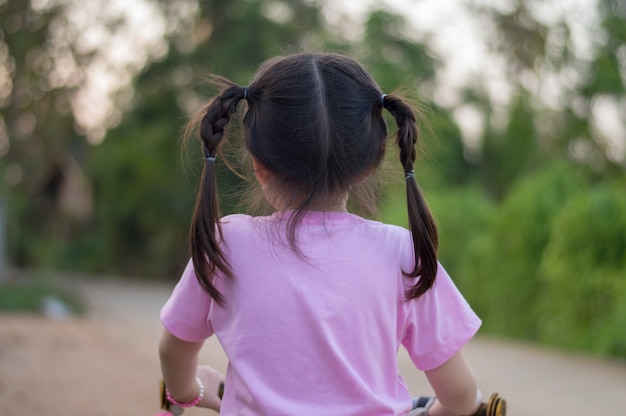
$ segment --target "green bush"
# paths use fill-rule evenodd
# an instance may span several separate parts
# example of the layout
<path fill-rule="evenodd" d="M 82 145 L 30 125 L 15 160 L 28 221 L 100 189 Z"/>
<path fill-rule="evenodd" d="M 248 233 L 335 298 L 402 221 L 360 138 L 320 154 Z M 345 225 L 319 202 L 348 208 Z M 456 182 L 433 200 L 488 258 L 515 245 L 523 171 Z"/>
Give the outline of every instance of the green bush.
<path fill-rule="evenodd" d="M 546 283 L 546 294 L 542 303 L 541 339 L 553 343 L 608 354 L 626 356 L 626 268 L 626 196 L 618 186 L 599 184 L 589 192 L 581 195 L 567 203 L 552 225 L 550 232 L 550 240 L 541 263 L 541 271 Z"/>
<path fill-rule="evenodd" d="M 538 300 L 544 290 L 545 282 L 540 277 L 539 265 L 550 236 L 550 225 L 562 210 L 564 202 L 581 193 L 585 185 L 572 168 L 564 163 L 556 163 L 527 177 L 508 192 L 508 196 L 497 209 L 490 228 L 483 237 L 475 240 L 476 246 L 469 250 L 464 266 L 468 285 L 475 289 L 468 291 L 468 299 L 483 316 L 486 330 L 509 335 L 535 339 L 537 335 Z"/>

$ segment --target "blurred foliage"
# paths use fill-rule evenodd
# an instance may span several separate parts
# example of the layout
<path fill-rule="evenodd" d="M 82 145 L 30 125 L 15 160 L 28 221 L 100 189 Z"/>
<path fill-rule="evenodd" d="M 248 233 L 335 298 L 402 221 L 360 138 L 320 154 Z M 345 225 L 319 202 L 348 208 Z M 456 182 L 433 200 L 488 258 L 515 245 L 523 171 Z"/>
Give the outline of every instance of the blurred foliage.
<path fill-rule="evenodd" d="M 471 263 L 461 273 L 468 278 L 464 284 L 473 292 L 478 305 L 482 305 L 484 316 L 499 316 L 497 320 L 486 322 L 486 328 L 519 336 L 532 338 L 536 336 L 536 313 L 534 309 L 538 307 L 537 296 L 544 291 L 544 284 L 540 276 L 539 269 L 542 256 L 550 240 L 550 226 L 560 212 L 565 202 L 584 190 L 584 182 L 568 164 L 556 162 L 526 177 L 510 191 L 498 209 L 488 229 L 487 243 L 482 246 L 483 252 L 475 252 Z"/>
<path fill-rule="evenodd" d="M 63 306 L 62 311 L 55 311 L 75 315 L 79 315 L 85 313 L 85 306 L 83 301 L 78 293 L 60 284 L 53 284 L 50 277 L 42 275 L 31 278 L 23 278 L 19 280 L 13 280 L 3 283 L 0 293 L 0 311 L 4 313 L 21 313 L 25 312 L 36 313 L 46 313 L 47 303 L 51 301 L 56 303 L 61 302 Z"/>
<path fill-rule="evenodd" d="M 538 135 L 535 125 L 535 115 L 530 106 L 528 94 L 524 91 L 519 91 L 517 96 L 512 101 L 508 122 L 502 131 L 494 131 L 493 126 L 489 126 L 482 140 L 482 159 L 481 168 L 482 180 L 490 193 L 497 198 L 502 198 L 511 187 L 517 178 L 522 177 L 531 170 L 537 157 L 538 145 Z"/>
<path fill-rule="evenodd" d="M 58 218 L 62 215 L 56 197 L 63 192 L 63 174 L 74 167 L 71 152 L 80 150 L 85 141 L 75 132 L 70 105 L 71 96 L 79 84 L 62 85 L 58 68 L 64 65 L 60 61 L 70 56 L 75 62 L 90 59 L 77 51 L 70 51 L 67 46 L 53 42 L 49 35 L 49 26 L 62 24 L 62 5 L 57 5 L 38 11 L 32 10 L 30 1 L 8 1 L 0 5 L 0 19 L 2 23 L 0 37 L 0 166 L 1 175 L 0 190 L 10 195 L 8 211 L 8 232 L 12 243 L 9 248 L 12 261 L 18 264 L 42 265 L 38 259 L 40 235 L 60 235 L 67 237 L 73 234 L 73 223 L 59 224 Z M 79 81 L 81 73 L 77 71 L 75 81 Z"/>
<path fill-rule="evenodd" d="M 8 202 L 8 257 L 13 266 L 103 272 L 154 278 L 177 277 L 188 254 L 186 239 L 201 159 L 194 137 L 185 148 L 181 142 L 181 128 L 215 91 L 204 82 L 209 73 L 221 74 L 244 86 L 262 61 L 276 55 L 304 51 L 332 50 L 348 53 L 363 62 L 386 93 L 400 91 L 418 103 L 423 120 L 420 124 L 424 150 L 416 166 L 416 174 L 440 226 L 440 259 L 484 321 L 484 331 L 626 357 L 626 340 L 622 330 L 626 324 L 626 150 L 607 141 L 599 102 L 613 106 L 625 128 L 626 16 L 622 0 L 597 0 L 598 25 L 590 35 L 592 51 L 582 57 L 574 44 L 572 21 L 562 18 L 548 23 L 537 11 L 542 2 L 511 0 L 506 7 L 487 6 L 470 8 L 483 28 L 492 53 L 505 63 L 510 90 L 507 103 L 495 100 L 489 71 L 477 75 L 462 91 L 460 102 L 442 104 L 436 98 L 441 67 L 431 36 L 416 32 L 405 16 L 382 7 L 368 11 L 361 30 L 348 35 L 326 21 L 323 0 L 206 0 L 154 1 L 168 25 L 162 40 L 165 53 L 152 56 L 115 103 L 123 117 L 110 125 L 101 144 L 87 144 L 85 131 L 76 120 L 75 97 L 99 51 L 80 49 L 79 35 L 66 17 L 69 0 L 40 2 L 0 0 L 0 169 L 2 193 Z M 381 209 L 382 220 L 406 226 L 405 190 L 395 144 L 388 154 L 389 172 Z M 470 149 L 453 115 L 460 106 L 475 109 L 483 126 L 476 145 Z M 218 163 L 223 213 L 238 209 L 235 194 L 245 182 Z M 545 90 L 553 91 L 558 84 L 557 97 L 547 101 Z M 112 34 L 121 23 L 112 21 L 105 26 Z M 237 155 L 229 154 L 227 160 L 240 165 Z M 71 68 L 61 79 L 57 68 Z"/>
<path fill-rule="evenodd" d="M 405 17 L 398 14 L 382 10 L 373 10 L 366 20 L 364 34 L 348 48 L 348 52 L 358 57 L 368 68 L 384 91 L 392 91 L 410 85 L 415 88 L 422 88 L 435 80 L 436 62 L 426 44 L 420 43 L 406 36 L 410 31 L 410 26 Z"/>
<path fill-rule="evenodd" d="M 504 60 L 513 98 L 505 117 L 498 117 L 496 105 L 485 91 L 492 81 L 487 75 L 477 80 L 474 85 L 468 85 L 466 95 L 485 115 L 486 124 L 483 147 L 484 164 L 486 176 L 494 178 L 489 164 L 502 163 L 509 172 L 497 170 L 504 175 L 499 186 L 492 187 L 494 197 L 502 198 L 512 176 L 521 176 L 540 159 L 547 164 L 549 159 L 566 153 L 576 162 L 584 165 L 595 175 L 614 178 L 623 176 L 626 168 L 626 147 L 609 145 L 600 125 L 606 122 L 601 108 L 596 106 L 599 100 L 610 98 L 621 115 L 619 122 L 623 128 L 626 123 L 623 108 L 626 97 L 625 83 L 626 71 L 623 55 L 626 48 L 626 14 L 623 0 L 597 0 L 598 27 L 588 33 L 589 46 L 576 45 L 572 26 L 578 19 L 567 19 L 563 13 L 553 24 L 547 24 L 542 17 L 546 3 L 532 0 L 511 0 L 504 8 L 472 5 L 474 16 L 484 24 L 490 49 Z M 545 99 L 552 93 L 552 101 L 558 100 L 558 109 L 554 110 L 554 103 L 548 104 Z M 552 91 L 551 82 L 559 85 L 559 92 Z M 508 128 L 501 129 L 502 119 L 508 120 Z M 623 137 L 613 137 L 612 140 L 623 141 Z M 506 161 L 494 162 L 500 156 Z M 572 13 L 586 13 L 583 9 Z M 508 151 L 514 151 L 509 155 L 502 155 Z"/>
<path fill-rule="evenodd" d="M 615 329 L 623 328 L 626 323 L 625 307 L 626 303 L 626 209 L 626 197 L 622 187 L 601 183 L 567 202 L 550 227 L 550 238 L 540 265 L 540 275 L 545 281 L 546 291 L 541 303 L 540 338 L 554 343 L 616 355 L 626 356 L 626 333 Z"/>

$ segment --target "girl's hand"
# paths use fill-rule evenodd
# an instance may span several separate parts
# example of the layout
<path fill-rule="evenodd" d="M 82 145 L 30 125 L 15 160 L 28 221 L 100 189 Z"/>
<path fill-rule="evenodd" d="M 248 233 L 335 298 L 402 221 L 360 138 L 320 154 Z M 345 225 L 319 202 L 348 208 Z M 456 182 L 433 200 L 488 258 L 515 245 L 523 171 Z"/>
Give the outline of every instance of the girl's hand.
<path fill-rule="evenodd" d="M 208 408 L 213 410 L 219 412 L 221 407 L 221 400 L 218 395 L 220 385 L 224 380 L 223 375 L 211 367 L 206 365 L 197 366 L 196 376 L 201 380 L 204 385 L 204 396 L 197 406 L 198 407 Z"/>

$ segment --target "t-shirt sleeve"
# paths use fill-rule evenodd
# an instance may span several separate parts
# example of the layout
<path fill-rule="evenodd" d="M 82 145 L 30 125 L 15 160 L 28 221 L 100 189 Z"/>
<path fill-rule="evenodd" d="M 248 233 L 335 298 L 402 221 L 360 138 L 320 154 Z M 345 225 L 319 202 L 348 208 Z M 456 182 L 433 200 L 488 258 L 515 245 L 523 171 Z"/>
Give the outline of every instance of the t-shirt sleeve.
<path fill-rule="evenodd" d="M 441 366 L 456 354 L 476 333 L 481 325 L 481 321 L 463 297 L 443 267 L 439 263 L 435 284 L 427 292 L 417 299 L 406 302 L 405 309 L 407 314 L 402 343 L 417 368 L 423 371 L 427 371 Z"/>
<path fill-rule="evenodd" d="M 211 336 L 214 332 L 209 320 L 209 315 L 212 304 L 212 299 L 203 289 L 200 285 L 197 280 L 192 261 L 190 260 L 187 265 L 180 280 L 174 289 L 170 297 L 163 307 L 160 314 L 161 322 L 168 331 L 178 338 L 186 341 L 195 342 L 202 341 Z"/>

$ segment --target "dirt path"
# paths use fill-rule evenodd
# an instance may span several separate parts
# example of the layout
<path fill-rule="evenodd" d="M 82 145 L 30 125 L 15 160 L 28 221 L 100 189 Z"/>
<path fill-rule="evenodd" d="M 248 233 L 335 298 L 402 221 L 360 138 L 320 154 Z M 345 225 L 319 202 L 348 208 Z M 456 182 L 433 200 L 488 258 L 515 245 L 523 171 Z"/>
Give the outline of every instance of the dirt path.
<path fill-rule="evenodd" d="M 84 319 L 52 320 L 36 316 L 0 315 L 0 416 L 41 416 L 126 416 L 155 415 L 158 411 L 157 399 L 158 361 L 156 347 L 160 332 L 158 313 L 171 288 L 164 285 L 143 285 L 108 282 L 82 282 L 79 286 L 90 306 L 90 313 Z M 526 416 L 561 416 L 618 415 L 626 414 L 626 363 L 564 354 L 531 346 L 510 343 L 479 337 L 471 342 L 465 351 L 486 393 L 497 389 L 509 402 L 509 415 Z M 411 389 L 419 394 L 428 393 L 429 388 L 422 375 L 413 369 L 405 354 L 400 355 L 403 372 Z M 202 360 L 224 371 L 226 366 L 225 358 L 216 342 L 211 339 L 202 352 Z M 209 415 L 214 413 L 191 409 L 186 415 Z"/>

